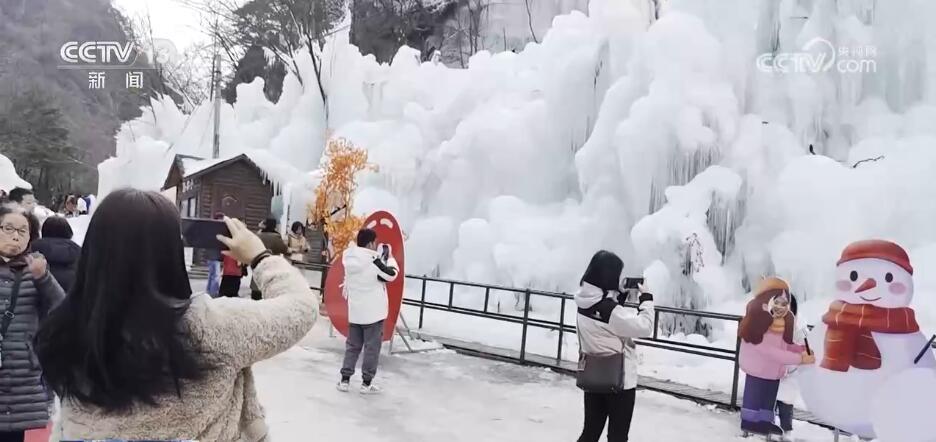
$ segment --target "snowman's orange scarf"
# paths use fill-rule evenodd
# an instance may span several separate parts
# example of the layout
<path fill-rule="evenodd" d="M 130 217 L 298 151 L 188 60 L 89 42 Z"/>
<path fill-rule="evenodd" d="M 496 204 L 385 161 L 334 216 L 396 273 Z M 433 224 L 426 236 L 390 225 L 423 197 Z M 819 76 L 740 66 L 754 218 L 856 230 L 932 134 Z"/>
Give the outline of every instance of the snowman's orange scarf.
<path fill-rule="evenodd" d="M 883 308 L 865 304 L 856 305 L 835 300 L 830 306 L 829 310 L 822 318 L 824 323 L 828 325 L 825 337 L 825 351 L 821 366 L 830 370 L 845 372 L 851 367 L 867 370 L 881 368 L 881 355 L 870 332 L 887 333 L 911 333 L 919 331 L 914 312 L 911 308 Z"/>

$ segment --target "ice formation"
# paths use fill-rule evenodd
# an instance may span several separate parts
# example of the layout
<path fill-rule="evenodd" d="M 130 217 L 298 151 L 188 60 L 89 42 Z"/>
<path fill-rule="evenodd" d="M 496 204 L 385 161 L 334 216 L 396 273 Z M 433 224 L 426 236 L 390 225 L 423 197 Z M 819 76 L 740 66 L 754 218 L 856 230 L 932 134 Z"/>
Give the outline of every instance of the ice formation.
<path fill-rule="evenodd" d="M 18 187 L 30 189 L 32 188 L 31 184 L 21 178 L 16 172 L 13 164 L 9 158 L 1 154 L 0 155 L 0 190 L 8 192 Z"/>
<path fill-rule="evenodd" d="M 836 255 L 850 241 L 878 236 L 904 244 L 919 264 L 919 310 L 925 329 L 936 327 L 936 191 L 929 178 L 936 163 L 936 33 L 929 24 L 936 15 L 936 3 L 915 1 L 673 0 L 662 2 L 658 21 L 645 1 L 591 0 L 587 11 L 557 16 L 549 33 L 519 52 L 475 53 L 468 69 L 453 69 L 432 62 L 420 63 L 416 51 L 403 47 L 390 65 L 380 65 L 337 36 L 323 49 L 325 91 L 329 94 L 327 119 L 317 87 L 304 87 L 290 75 L 279 103 L 265 101 L 260 80 L 238 87 L 238 103 L 222 108 L 222 155 L 256 150 L 269 154 L 276 177 L 292 205 L 303 204 L 314 186 L 326 136 L 344 136 L 366 149 L 381 170 L 361 176 L 357 209 L 392 209 L 406 228 L 411 272 L 540 289 L 573 290 L 590 255 L 602 247 L 622 254 L 629 274 L 645 273 L 666 304 L 740 312 L 742 295 L 759 276 L 775 272 L 791 282 L 811 322 L 827 303 Z M 119 131 L 117 156 L 101 165 L 101 195 L 122 184 L 158 189 L 173 153 L 209 156 L 211 103 L 204 103 L 187 116 L 164 98 Z M 296 55 L 302 74 L 312 79 L 311 59 L 304 51 Z M 798 72 L 784 57 L 806 67 L 817 71 Z M 678 326 L 690 332 L 706 328 L 695 323 Z"/>

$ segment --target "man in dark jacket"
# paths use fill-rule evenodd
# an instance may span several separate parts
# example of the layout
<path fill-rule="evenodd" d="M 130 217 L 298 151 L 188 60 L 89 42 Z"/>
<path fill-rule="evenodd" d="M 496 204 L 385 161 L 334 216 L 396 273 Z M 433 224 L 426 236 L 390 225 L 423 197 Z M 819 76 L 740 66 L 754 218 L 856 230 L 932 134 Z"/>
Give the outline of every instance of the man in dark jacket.
<path fill-rule="evenodd" d="M 281 235 L 277 230 L 277 220 L 274 218 L 268 218 L 261 224 L 262 230 L 258 235 L 261 240 L 267 249 L 274 255 L 286 256 L 288 252 L 288 248 Z M 262 294 L 257 285 L 251 280 L 251 299 L 258 300 L 262 299 Z"/>
<path fill-rule="evenodd" d="M 56 216 L 46 219 L 41 228 L 42 238 L 32 243 L 32 250 L 41 253 L 48 262 L 50 271 L 63 289 L 68 293 L 74 280 L 77 263 L 81 253 L 81 247 L 72 240 L 73 232 L 66 218 Z"/>

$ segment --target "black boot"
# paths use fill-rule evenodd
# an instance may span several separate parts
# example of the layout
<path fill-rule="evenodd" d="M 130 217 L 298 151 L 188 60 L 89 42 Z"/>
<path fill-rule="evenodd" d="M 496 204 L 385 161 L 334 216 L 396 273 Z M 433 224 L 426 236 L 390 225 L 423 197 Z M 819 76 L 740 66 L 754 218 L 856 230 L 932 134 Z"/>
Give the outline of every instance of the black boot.
<path fill-rule="evenodd" d="M 784 430 L 776 424 L 769 422 L 761 422 L 764 426 L 764 433 L 771 435 L 784 435 Z"/>

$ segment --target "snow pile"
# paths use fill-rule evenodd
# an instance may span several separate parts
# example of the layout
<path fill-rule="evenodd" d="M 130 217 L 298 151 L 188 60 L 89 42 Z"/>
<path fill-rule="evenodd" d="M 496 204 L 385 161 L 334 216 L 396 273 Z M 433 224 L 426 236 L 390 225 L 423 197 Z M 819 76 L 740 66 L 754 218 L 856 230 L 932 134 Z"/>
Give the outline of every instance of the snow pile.
<path fill-rule="evenodd" d="M 651 288 L 662 295 L 660 301 L 664 305 L 705 310 L 709 302 L 718 302 L 726 295 L 739 290 L 722 267 L 723 256 L 719 252 L 715 239 L 707 224 L 707 214 L 714 201 L 735 201 L 743 182 L 738 174 L 723 166 L 711 166 L 698 175 L 686 186 L 671 186 L 665 190 L 667 203 L 658 211 L 641 219 L 632 229 L 631 236 L 638 259 L 657 259 L 648 269 L 651 274 L 672 275 L 675 270 L 682 269 L 687 278 L 679 279 L 683 283 L 671 288 L 668 281 L 661 276 L 650 279 L 657 284 L 666 284 L 662 292 L 656 285 Z"/>
<path fill-rule="evenodd" d="M 328 95 L 327 113 L 314 80 L 311 60 L 304 50 L 295 56 L 306 85 L 289 75 L 279 103 L 265 101 L 260 80 L 239 86 L 237 104 L 222 106 L 222 157 L 249 152 L 288 195 L 290 218 L 299 219 L 310 200 L 327 135 L 344 136 L 366 149 L 379 171 L 361 175 L 356 210 L 391 209 L 405 227 L 412 271 L 444 277 L 571 292 L 591 254 L 601 248 L 621 253 L 629 275 L 644 273 L 663 303 L 740 313 L 752 281 L 774 272 L 788 280 L 804 302 L 804 318 L 812 323 L 827 306 L 836 258 L 848 242 L 873 237 L 895 240 L 912 253 L 919 283 L 918 315 L 927 331 L 936 324 L 936 239 L 936 190 L 926 172 L 936 167 L 935 131 L 936 99 L 936 39 L 924 18 L 934 16 L 936 4 L 905 1 L 887 5 L 864 2 L 754 2 L 747 0 L 673 0 L 662 3 L 659 20 L 644 1 L 591 0 L 587 14 L 576 11 L 555 18 L 549 32 L 520 52 L 474 53 L 467 69 L 451 69 L 436 63 L 420 63 L 417 51 L 402 47 L 390 65 L 380 65 L 337 36 L 323 48 L 323 84 Z M 117 186 L 159 187 L 174 153 L 209 157 L 211 145 L 211 103 L 204 103 L 187 116 L 166 100 L 155 100 L 141 118 L 125 124 L 118 136 L 118 156 L 101 164 L 101 196 Z M 835 64 L 821 72 L 765 72 L 755 64 L 761 54 L 797 53 L 818 36 L 834 47 L 871 45 L 877 48 L 873 73 L 840 72 Z M 676 324 L 674 331 L 707 334 L 716 340 L 733 332 L 695 323 Z M 457 296 L 477 305 L 484 300 L 474 290 Z M 533 305 L 542 314 L 558 312 L 557 306 Z"/>
<path fill-rule="evenodd" d="M 82 245 L 90 223 L 91 217 L 90 215 L 84 215 L 67 219 L 72 230 L 73 234 L 72 240 L 79 245 Z"/>
<path fill-rule="evenodd" d="M 4 155 L 0 154 L 0 190 L 8 192 L 18 187 L 23 188 L 30 189 L 32 188 L 31 184 L 19 177 L 15 170 L 13 163 Z"/>

